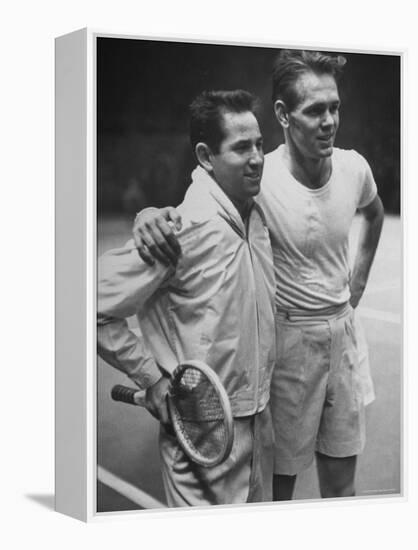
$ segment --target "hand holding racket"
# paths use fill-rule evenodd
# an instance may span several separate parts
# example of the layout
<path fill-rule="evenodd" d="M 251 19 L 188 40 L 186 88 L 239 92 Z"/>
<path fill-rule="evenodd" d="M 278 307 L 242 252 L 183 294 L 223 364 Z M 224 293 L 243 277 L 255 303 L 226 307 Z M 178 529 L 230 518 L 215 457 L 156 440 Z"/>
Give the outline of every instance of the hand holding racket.
<path fill-rule="evenodd" d="M 202 466 L 209 467 L 214 466 L 222 462 L 229 456 L 233 442 L 233 425 L 231 408 L 228 396 L 216 373 L 207 365 L 199 361 L 188 361 L 177 366 L 171 376 L 167 402 L 170 420 L 178 441 L 184 451 L 190 459 Z M 112 399 L 145 407 L 145 392 L 123 386 L 117 385 L 112 390 Z"/>

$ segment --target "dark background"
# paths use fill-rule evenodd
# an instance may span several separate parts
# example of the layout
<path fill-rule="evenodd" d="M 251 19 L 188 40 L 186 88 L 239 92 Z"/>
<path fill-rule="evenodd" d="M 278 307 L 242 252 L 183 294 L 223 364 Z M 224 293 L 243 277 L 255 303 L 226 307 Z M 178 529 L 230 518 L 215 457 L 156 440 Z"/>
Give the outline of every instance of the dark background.
<path fill-rule="evenodd" d="M 195 162 L 188 139 L 188 106 L 196 94 L 205 89 L 242 87 L 258 95 L 262 106 L 260 122 L 265 141 L 265 151 L 269 152 L 283 140 L 281 129 L 275 119 L 271 99 L 270 73 L 277 49 L 248 47 L 174 43 L 113 38 L 99 38 L 97 43 L 98 97 L 98 213 L 97 250 L 99 255 L 109 249 L 122 246 L 130 237 L 134 212 L 147 205 L 175 205 L 181 201 L 190 180 L 190 172 Z M 360 456 L 356 484 L 359 496 L 398 494 L 401 489 L 401 380 L 401 313 L 402 307 L 401 240 L 402 229 L 398 216 L 386 216 L 381 239 L 360 311 L 365 327 L 377 400 L 366 412 L 369 435 L 365 452 Z M 345 74 L 340 86 L 341 122 L 336 145 L 345 148 L 354 148 L 365 156 L 371 165 L 387 212 L 398 213 L 400 200 L 400 57 L 348 53 Z M 158 454 L 158 423 L 144 410 L 112 401 L 110 395 L 113 384 L 127 384 L 127 378 L 115 369 L 107 368 L 99 358 L 97 384 L 97 464 L 120 479 L 113 490 L 98 471 L 97 511 L 133 510 L 146 504 L 129 501 L 122 481 L 165 503 Z M 295 499 L 319 499 L 319 491 L 315 469 L 314 464 L 297 479 Z M 352 244 L 357 240 L 361 225 L 358 217 L 353 223 Z"/>
<path fill-rule="evenodd" d="M 279 49 L 223 45 L 164 42 L 115 38 L 97 38 L 97 87 L 98 215 L 132 215 L 145 206 L 175 205 L 180 202 L 190 181 L 190 172 L 196 163 L 188 139 L 188 106 L 196 95 L 203 90 L 244 88 L 261 99 L 260 124 L 267 154 L 283 141 L 283 135 L 275 118 L 271 98 L 271 67 Z M 400 56 L 361 54 L 339 52 L 348 59 L 339 89 L 342 102 L 339 130 L 335 146 L 356 150 L 365 156 L 370 164 L 387 212 L 399 213 L 400 205 Z"/>

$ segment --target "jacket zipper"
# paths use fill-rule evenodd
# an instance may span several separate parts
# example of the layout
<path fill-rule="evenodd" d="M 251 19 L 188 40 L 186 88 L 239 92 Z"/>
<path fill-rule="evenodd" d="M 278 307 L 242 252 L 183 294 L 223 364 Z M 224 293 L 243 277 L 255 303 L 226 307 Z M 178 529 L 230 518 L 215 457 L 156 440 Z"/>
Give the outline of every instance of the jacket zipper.
<path fill-rule="evenodd" d="M 254 414 L 256 414 L 258 410 L 259 400 L 259 395 L 260 387 L 259 389 L 260 371 L 260 355 L 259 351 L 260 347 L 260 331 L 259 312 L 259 308 L 257 292 L 257 288 L 254 270 L 254 266 L 253 255 L 251 248 L 250 239 L 250 220 L 254 210 L 252 209 L 249 214 L 246 225 L 245 239 L 248 249 L 251 266 L 251 275 L 252 281 L 255 300 L 256 310 L 256 321 L 257 335 L 256 333 L 257 341 L 257 352 L 256 357 L 257 363 L 255 391 L 256 389 L 255 404 L 255 409 Z"/>

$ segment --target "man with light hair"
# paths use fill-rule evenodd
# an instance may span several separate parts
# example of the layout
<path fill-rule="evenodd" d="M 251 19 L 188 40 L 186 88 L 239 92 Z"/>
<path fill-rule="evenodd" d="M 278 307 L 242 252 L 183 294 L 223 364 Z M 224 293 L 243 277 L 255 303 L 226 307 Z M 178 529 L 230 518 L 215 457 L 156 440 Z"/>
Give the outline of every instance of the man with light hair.
<path fill-rule="evenodd" d="M 257 199 L 265 213 L 272 243 L 276 283 L 276 328 L 277 354 L 271 389 L 271 405 L 275 435 L 275 472 L 273 478 L 273 499 L 287 500 L 292 498 L 297 475 L 311 464 L 316 455 L 321 497 L 354 496 L 356 463 L 365 443 L 365 425 L 364 410 L 367 399 L 360 358 L 359 334 L 353 313 L 364 292 L 380 236 L 384 213 L 371 170 L 366 160 L 354 150 L 343 150 L 333 146 L 339 124 L 340 99 L 337 84 L 346 60 L 342 57 L 312 51 L 282 50 L 278 56 L 273 73 L 273 98 L 275 115 L 284 133 L 284 144 L 266 156 L 261 191 Z M 165 255 L 171 261 L 176 261 L 178 246 L 167 220 L 180 221 L 177 212 L 170 207 L 157 212 L 150 210 L 138 216 L 134 225 L 134 236 L 139 253 L 149 262 L 152 255 Z M 357 210 L 362 214 L 363 220 L 354 265 L 350 271 L 348 248 L 349 232 Z"/>

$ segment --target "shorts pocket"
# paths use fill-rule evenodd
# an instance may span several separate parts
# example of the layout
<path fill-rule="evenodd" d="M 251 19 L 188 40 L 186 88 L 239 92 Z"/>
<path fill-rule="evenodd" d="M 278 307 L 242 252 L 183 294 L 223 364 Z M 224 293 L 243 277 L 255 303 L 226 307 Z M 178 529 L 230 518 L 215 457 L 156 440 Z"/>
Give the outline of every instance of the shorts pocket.
<path fill-rule="evenodd" d="M 306 391 L 305 385 L 306 379 L 306 353 L 303 330 L 299 326 L 295 326 L 288 323 L 278 323 L 277 328 L 277 355 L 272 380 L 271 388 L 272 410 L 277 422 L 280 415 L 284 414 L 293 418 L 298 418 L 303 407 L 303 403 Z"/>
<path fill-rule="evenodd" d="M 350 372 L 350 382 L 353 399 L 356 410 L 361 409 L 363 402 L 363 395 L 359 356 L 358 344 L 355 325 L 354 309 L 345 322 L 345 333 L 344 352 L 342 366 L 346 372 L 348 368 Z"/>

